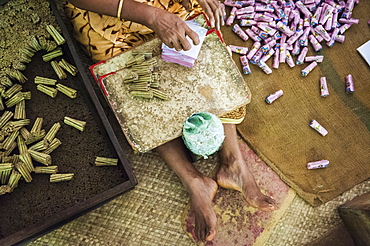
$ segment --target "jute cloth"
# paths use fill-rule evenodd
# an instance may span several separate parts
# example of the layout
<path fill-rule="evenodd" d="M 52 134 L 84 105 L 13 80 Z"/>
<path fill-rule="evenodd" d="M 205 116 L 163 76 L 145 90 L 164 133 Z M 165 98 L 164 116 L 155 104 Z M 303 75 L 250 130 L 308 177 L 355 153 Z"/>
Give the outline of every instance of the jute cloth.
<path fill-rule="evenodd" d="M 315 53 L 311 48 L 307 55 L 324 55 L 324 61 L 317 66 L 307 77 L 301 77 L 300 72 L 308 63 L 291 68 L 286 64 L 281 63 L 279 68 L 269 75 L 264 74 L 258 67 L 252 66 L 252 74 L 248 75 L 245 79 L 252 93 L 252 99 L 248 107 L 248 112 L 243 122 L 238 126 L 238 130 L 241 135 L 267 164 L 290 186 L 304 199 L 314 206 L 322 204 L 329 201 L 370 176 L 370 107 L 369 86 L 370 69 L 356 49 L 370 39 L 369 27 L 367 23 L 369 17 L 370 7 L 370 1 L 361 1 L 355 8 L 352 17 L 360 19 L 360 23 L 351 27 L 345 34 L 346 38 L 344 43 L 336 43 L 333 47 L 329 47 L 323 42 L 323 51 Z M 309 162 L 316 161 L 323 159 L 330 160 L 330 165 L 324 169 L 308 170 L 305 165 Z M 352 74 L 355 85 L 355 92 L 349 95 L 345 93 L 345 78 L 348 74 Z M 327 136 L 323 137 L 309 126 L 310 121 L 314 119 L 319 122 L 328 132 Z M 320 77 L 326 77 L 330 95 L 325 98 L 320 96 L 319 81 Z M 281 88 L 285 94 L 270 105 L 264 101 L 265 97 Z M 235 37 L 224 35 L 226 43 L 233 44 L 237 42 Z M 272 58 L 266 63 L 271 67 Z"/>

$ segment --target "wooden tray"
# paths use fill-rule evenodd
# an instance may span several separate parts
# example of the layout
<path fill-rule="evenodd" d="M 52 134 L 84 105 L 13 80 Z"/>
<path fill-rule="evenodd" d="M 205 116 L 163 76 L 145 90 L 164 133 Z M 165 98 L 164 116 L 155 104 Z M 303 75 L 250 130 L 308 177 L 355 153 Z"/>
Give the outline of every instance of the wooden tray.
<path fill-rule="evenodd" d="M 71 108 L 75 107 L 81 110 L 80 114 L 93 119 L 87 123 L 87 132 L 92 131 L 97 142 L 89 143 L 78 142 L 86 132 L 80 133 L 76 131 L 64 134 L 60 137 L 66 139 L 75 137 L 76 146 L 61 145 L 56 151 L 55 160 L 64 164 L 64 171 L 74 169 L 73 165 L 85 165 L 86 169 L 79 172 L 81 178 L 88 177 L 87 181 L 79 179 L 79 187 L 71 181 L 57 184 L 50 184 L 46 175 L 33 175 L 34 181 L 28 184 L 23 181 L 12 193 L 0 196 L 0 212 L 2 206 L 13 206 L 11 204 L 19 204 L 21 210 L 23 207 L 25 211 L 18 210 L 14 212 L 14 216 L 10 214 L 4 214 L 0 216 L 1 223 L 0 227 L 6 228 L 5 219 L 19 224 L 19 230 L 14 233 L 0 235 L 0 245 L 17 245 L 29 242 L 54 229 L 101 205 L 119 195 L 133 188 L 137 182 L 122 146 L 123 135 L 116 135 L 117 122 L 113 122 L 116 118 L 108 116 L 113 114 L 104 100 L 98 99 L 103 95 L 99 95 L 100 91 L 93 87 L 95 83 L 88 70 L 87 66 L 82 63 L 75 45 L 53 0 L 49 0 L 50 6 L 56 17 L 59 25 L 67 42 L 62 46 L 64 57 L 78 68 L 79 72 L 78 76 L 62 82 L 73 84 L 73 87 L 80 86 L 77 91 L 83 95 L 73 101 L 69 101 L 69 104 L 61 105 L 64 99 L 45 99 L 45 103 L 41 100 L 33 103 L 35 107 L 39 104 L 40 108 L 32 108 L 30 115 L 31 119 L 42 112 L 44 104 L 48 103 L 55 104 L 55 115 L 50 113 L 50 121 L 56 121 L 63 115 L 63 108 Z M 119 159 L 118 167 L 93 167 L 92 162 L 94 155 L 99 156 L 108 155 Z M 29 65 L 38 68 L 25 70 L 25 76 L 35 76 L 35 70 L 42 71 L 46 77 L 48 73 L 52 73 L 50 69 L 42 69 L 43 63 L 39 54 L 40 64 L 33 62 Z M 50 200 L 59 201 L 60 198 L 60 204 L 52 208 L 53 214 L 43 214 L 43 207 L 47 207 Z M 110 179 L 109 174 L 113 180 L 108 188 L 97 185 L 103 180 Z M 38 193 L 34 191 L 33 195 L 27 197 L 28 191 L 35 189 L 33 185 L 46 188 Z M 82 155 L 87 154 L 86 158 L 79 163 L 73 162 L 74 155 Z M 89 146 L 101 145 L 101 152 L 93 153 Z M 29 80 L 26 84 L 34 95 L 38 93 Z M 68 191 L 72 191 L 68 197 L 64 197 L 56 192 L 49 192 L 49 190 L 60 190 L 60 193 L 68 194 Z M 97 191 L 90 191 L 85 193 L 83 189 L 94 189 L 95 187 L 88 185 L 96 183 Z M 87 196 L 77 199 L 73 193 L 83 193 Z M 50 128 L 51 122 L 46 123 Z M 90 196 L 87 194 L 96 194 Z M 31 223 L 34 219 L 35 223 Z"/>
<path fill-rule="evenodd" d="M 176 138 L 181 136 L 182 126 L 186 119 L 194 113 L 207 111 L 219 117 L 250 102 L 250 92 L 238 68 L 235 64 L 225 45 L 215 30 L 211 29 L 205 39 L 194 67 L 190 68 L 173 63 L 162 61 L 161 56 L 161 41 L 157 38 L 126 52 L 94 65 L 90 69 L 94 77 L 100 85 L 128 140 L 134 149 L 144 153 Z M 132 50 L 151 50 L 160 70 L 161 78 L 159 83 L 160 89 L 169 95 L 169 100 L 154 99 L 141 99 L 130 97 L 128 86 L 122 82 L 122 78 L 129 68 L 124 68 L 124 64 L 132 57 Z"/>

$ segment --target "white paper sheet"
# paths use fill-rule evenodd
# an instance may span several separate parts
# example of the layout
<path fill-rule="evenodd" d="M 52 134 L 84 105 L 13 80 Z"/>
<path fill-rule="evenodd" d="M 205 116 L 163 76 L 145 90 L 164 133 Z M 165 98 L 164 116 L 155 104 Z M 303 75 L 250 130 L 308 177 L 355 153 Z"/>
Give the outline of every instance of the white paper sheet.
<path fill-rule="evenodd" d="M 370 67 L 370 40 L 369 40 L 358 48 L 357 49 L 358 51 L 366 61 Z"/>
<path fill-rule="evenodd" d="M 207 33 L 207 29 L 200 26 L 196 21 L 192 20 L 189 21 L 185 21 L 185 22 L 192 30 L 198 34 L 200 42 L 198 45 L 194 45 L 193 42 L 188 36 L 186 37 L 189 42 L 192 46 L 191 50 L 185 51 L 184 50 L 178 51 L 174 48 L 170 48 L 166 45 L 162 43 L 162 59 L 165 61 L 176 63 L 189 67 L 192 67 L 197 58 L 203 42 L 206 34 Z"/>

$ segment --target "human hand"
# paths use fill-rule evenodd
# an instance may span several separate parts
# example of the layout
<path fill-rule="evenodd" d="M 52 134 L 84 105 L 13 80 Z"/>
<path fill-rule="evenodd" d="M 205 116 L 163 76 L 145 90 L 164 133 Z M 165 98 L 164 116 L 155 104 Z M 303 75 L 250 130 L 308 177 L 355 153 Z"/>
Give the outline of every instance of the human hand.
<path fill-rule="evenodd" d="M 194 45 L 198 45 L 200 42 L 198 34 L 193 31 L 181 18 L 174 14 L 160 9 L 156 10 L 156 15 L 153 22 L 150 27 L 158 36 L 162 41 L 166 45 L 171 48 L 175 48 L 177 51 L 184 50 L 190 50 L 192 46 L 187 39 L 186 36 L 189 36 L 192 41 Z"/>
<path fill-rule="evenodd" d="M 220 1 L 216 0 L 198 0 L 198 1 L 202 8 L 204 12 L 207 16 L 210 22 L 212 28 L 215 28 L 219 30 L 221 26 L 225 24 L 225 20 L 226 13 L 224 5 L 221 4 Z M 185 8 L 188 12 L 189 11 L 190 1 L 191 0 L 182 0 L 182 4 Z"/>

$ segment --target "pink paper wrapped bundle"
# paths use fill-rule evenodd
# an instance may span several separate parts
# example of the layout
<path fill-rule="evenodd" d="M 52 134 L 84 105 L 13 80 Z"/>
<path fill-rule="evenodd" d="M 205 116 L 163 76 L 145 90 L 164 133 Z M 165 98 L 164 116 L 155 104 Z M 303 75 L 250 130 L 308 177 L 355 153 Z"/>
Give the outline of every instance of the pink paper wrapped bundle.
<path fill-rule="evenodd" d="M 193 20 L 189 20 L 191 21 L 185 21 L 186 24 L 194 31 L 198 34 L 200 41 L 201 42 L 197 45 L 193 45 L 193 44 L 192 40 L 188 37 L 188 41 L 192 44 L 192 48 L 190 50 L 186 51 L 183 50 L 179 51 L 173 48 L 169 48 L 166 44 L 162 44 L 162 60 L 169 62 L 175 63 L 188 67 L 193 67 L 196 60 L 200 51 L 201 47 L 207 32 L 207 29 L 202 27 L 196 22 Z"/>

